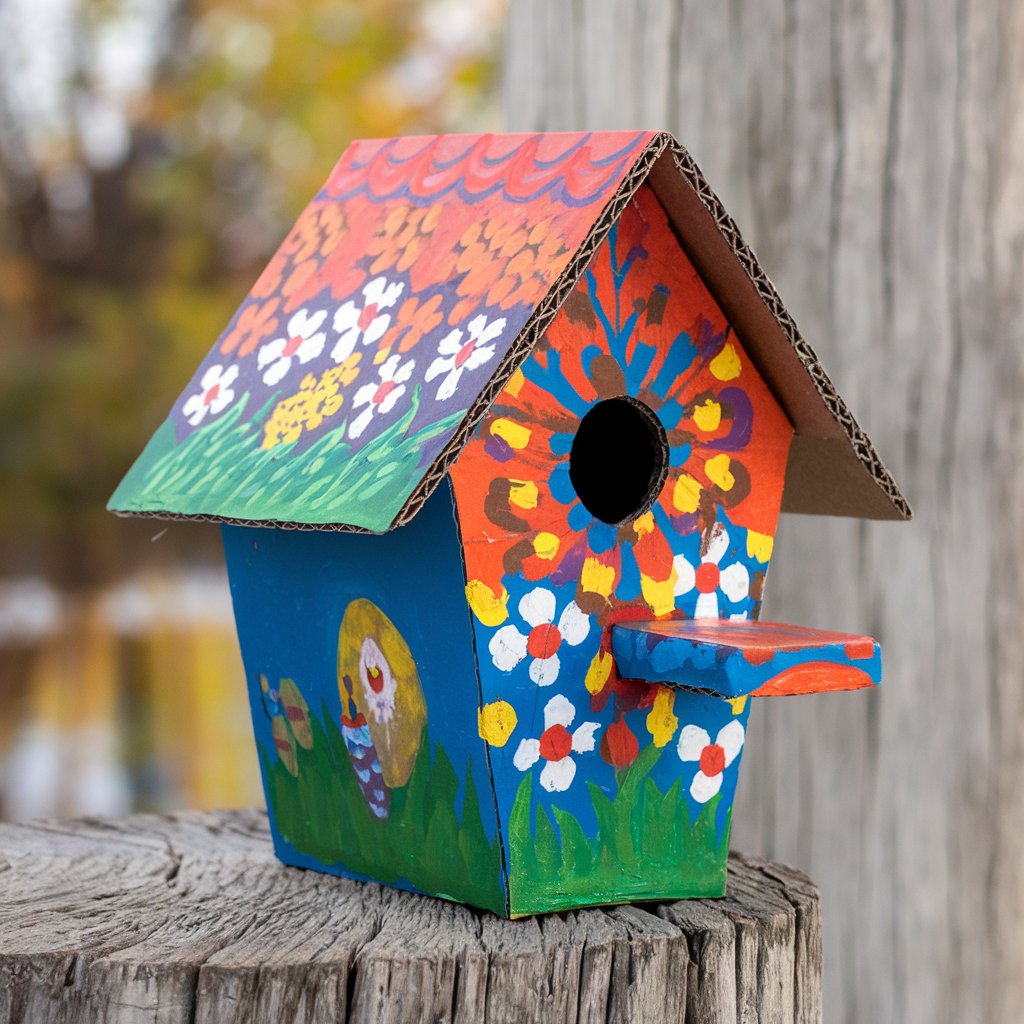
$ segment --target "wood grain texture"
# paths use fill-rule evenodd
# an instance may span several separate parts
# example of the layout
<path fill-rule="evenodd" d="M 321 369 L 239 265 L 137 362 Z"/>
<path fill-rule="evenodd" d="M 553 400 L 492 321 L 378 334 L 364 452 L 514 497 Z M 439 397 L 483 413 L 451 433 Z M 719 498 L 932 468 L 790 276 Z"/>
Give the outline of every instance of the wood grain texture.
<path fill-rule="evenodd" d="M 602 1022 L 717 1024 L 817 1024 L 821 1019 L 821 930 L 816 890 L 806 877 L 791 868 L 733 855 L 726 898 L 598 909 L 510 921 L 450 903 L 282 866 L 274 857 L 264 813 L 241 811 L 0 826 L 0 1023 L 34 1024 L 271 1024 L 290 1022 L 429 1022 Z"/>
<path fill-rule="evenodd" d="M 868 632 L 883 643 L 886 679 L 878 692 L 768 702 L 752 717 L 734 820 L 739 845 L 801 865 L 821 884 L 826 906 L 826 1013 L 833 1024 L 985 1021 L 1017 1024 L 1024 1000 L 1024 633 L 1016 621 L 1024 604 L 1024 415 L 1024 60 L 1024 5 L 1007 0 L 735 0 L 723 5 L 672 0 L 513 0 L 508 17 L 504 88 L 508 130 L 666 127 L 690 150 L 737 221 L 838 387 L 886 459 L 918 515 L 910 525 L 782 517 L 765 616 L 827 628 Z"/>

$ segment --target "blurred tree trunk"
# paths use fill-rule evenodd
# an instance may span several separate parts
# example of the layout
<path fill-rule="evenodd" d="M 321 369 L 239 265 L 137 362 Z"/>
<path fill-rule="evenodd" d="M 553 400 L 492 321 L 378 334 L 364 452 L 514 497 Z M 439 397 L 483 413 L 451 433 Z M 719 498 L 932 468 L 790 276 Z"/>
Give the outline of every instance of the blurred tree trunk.
<path fill-rule="evenodd" d="M 1024 1002 L 1024 636 L 1024 538 L 1024 5 L 1008 0 L 735 0 L 723 5 L 668 0 L 513 0 L 508 22 L 505 105 L 510 130 L 666 127 L 688 147 L 753 244 L 799 323 L 915 505 L 917 519 L 909 525 L 784 517 L 766 617 L 876 633 L 886 647 L 886 682 L 880 692 L 763 702 L 753 720 L 736 816 L 735 846 L 800 865 L 823 887 L 827 1019 L 833 1022 L 1018 1022 Z"/>

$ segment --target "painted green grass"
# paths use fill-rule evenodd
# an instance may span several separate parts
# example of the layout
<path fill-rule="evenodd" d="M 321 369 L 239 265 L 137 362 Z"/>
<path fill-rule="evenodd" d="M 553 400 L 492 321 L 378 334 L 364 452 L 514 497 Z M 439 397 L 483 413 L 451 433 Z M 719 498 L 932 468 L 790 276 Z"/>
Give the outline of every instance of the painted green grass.
<path fill-rule="evenodd" d="M 470 764 L 466 766 L 466 785 L 461 807 L 457 806 L 459 777 L 439 743 L 431 749 L 426 731 L 410 781 L 392 792 L 389 818 L 382 821 L 373 817 L 361 792 L 341 734 L 325 710 L 324 725 L 313 716 L 314 743 L 310 750 L 298 749 L 298 777 L 291 776 L 274 753 L 261 750 L 269 807 L 279 833 L 297 850 L 318 860 L 326 867 L 338 867 L 388 883 L 403 881 L 421 891 L 454 899 L 505 914 L 505 897 L 501 880 L 501 852 L 498 838 L 487 841 Z"/>
<path fill-rule="evenodd" d="M 533 799 L 533 777 L 529 773 L 519 786 L 509 821 L 510 875 L 510 905 L 513 915 L 568 909 L 585 904 L 624 902 L 633 900 L 721 895 L 724 891 L 731 809 L 720 837 L 715 823 L 719 797 L 712 798 L 693 822 L 679 779 L 664 795 L 648 776 L 663 751 L 651 746 L 644 751 L 623 778 L 613 800 L 591 782 L 588 786 L 598 823 L 598 838 L 588 838 L 574 815 L 554 806 L 552 821 L 544 807 Z"/>
<path fill-rule="evenodd" d="M 386 531 L 418 481 L 423 443 L 451 430 L 466 415 L 463 409 L 409 436 L 405 436 L 420 406 L 420 387 L 415 388 L 408 412 L 352 456 L 351 445 L 345 441 L 345 421 L 296 453 L 297 441 L 262 449 L 263 425 L 276 399 L 271 399 L 253 417 L 243 418 L 251 396 L 243 396 L 226 414 L 193 432 L 178 445 L 170 419 L 161 426 L 113 496 L 108 507 L 119 511 L 222 515 L 231 518 L 317 523 L 342 522 L 375 531 Z"/>

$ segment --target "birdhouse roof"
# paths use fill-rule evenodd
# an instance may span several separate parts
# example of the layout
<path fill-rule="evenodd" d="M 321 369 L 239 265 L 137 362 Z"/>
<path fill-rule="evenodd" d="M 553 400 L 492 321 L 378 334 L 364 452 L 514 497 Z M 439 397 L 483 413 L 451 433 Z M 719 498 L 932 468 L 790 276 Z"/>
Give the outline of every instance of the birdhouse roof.
<path fill-rule="evenodd" d="M 847 408 L 747 244 L 688 153 L 666 132 L 605 132 L 417 137 L 353 142 L 282 244 L 110 502 L 117 513 L 309 528 L 384 531 L 410 520 L 436 486 L 490 405 L 536 344 L 634 192 L 645 182 L 655 191 L 686 252 L 796 430 L 786 473 L 783 510 L 882 519 L 908 518 L 910 508 L 870 441 Z"/>

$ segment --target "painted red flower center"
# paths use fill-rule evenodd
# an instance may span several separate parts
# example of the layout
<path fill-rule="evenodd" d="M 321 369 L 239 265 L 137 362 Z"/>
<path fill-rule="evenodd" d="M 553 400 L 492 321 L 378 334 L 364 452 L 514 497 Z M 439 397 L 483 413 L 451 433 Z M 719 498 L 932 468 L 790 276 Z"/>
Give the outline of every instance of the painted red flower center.
<path fill-rule="evenodd" d="M 454 365 L 459 368 L 469 359 L 476 347 L 475 339 L 471 339 L 462 346 L 456 354 Z"/>
<path fill-rule="evenodd" d="M 707 776 L 712 777 L 721 773 L 725 766 L 725 751 L 719 744 L 713 743 L 704 748 L 700 757 L 700 770 Z"/>
<path fill-rule="evenodd" d="M 208 406 L 215 401 L 219 393 L 220 388 L 219 384 L 214 384 L 211 388 L 206 391 L 203 398 L 204 404 Z"/>
<path fill-rule="evenodd" d="M 365 331 L 375 319 L 378 312 L 378 308 L 376 304 L 370 304 L 365 307 L 360 314 L 357 323 L 358 327 L 361 331 Z"/>
<path fill-rule="evenodd" d="M 539 752 L 542 757 L 550 761 L 559 761 L 570 754 L 572 746 L 572 739 L 567 729 L 562 724 L 557 724 L 545 730 L 542 734 L 539 741 Z"/>
<path fill-rule="evenodd" d="M 301 335 L 297 335 L 290 338 L 287 342 L 282 352 L 282 357 L 290 357 L 298 350 L 304 339 Z"/>
<path fill-rule="evenodd" d="M 366 671 L 367 682 L 370 688 L 376 693 L 380 693 L 383 688 L 383 674 L 381 670 L 378 666 L 367 666 Z"/>
<path fill-rule="evenodd" d="M 553 624 L 548 623 L 539 625 L 533 628 L 528 636 L 527 649 L 531 657 L 539 659 L 546 659 L 555 654 L 558 649 L 562 639 L 559 629 Z"/>
<path fill-rule="evenodd" d="M 378 388 L 374 394 L 372 400 L 373 404 L 377 405 L 381 404 L 391 391 L 398 385 L 393 381 L 384 381 Z"/>
<path fill-rule="evenodd" d="M 709 562 L 703 562 L 696 571 L 695 576 L 695 584 L 696 588 L 699 593 L 711 593 L 717 590 L 720 580 L 720 570 L 716 564 Z"/>

